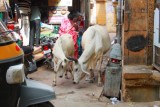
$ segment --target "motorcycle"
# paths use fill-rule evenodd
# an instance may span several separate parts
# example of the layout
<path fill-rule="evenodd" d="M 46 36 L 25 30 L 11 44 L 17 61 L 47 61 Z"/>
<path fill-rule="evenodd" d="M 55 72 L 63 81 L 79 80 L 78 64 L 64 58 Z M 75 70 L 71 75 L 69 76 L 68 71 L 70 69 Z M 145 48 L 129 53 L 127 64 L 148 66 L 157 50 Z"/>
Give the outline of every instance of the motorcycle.
<path fill-rule="evenodd" d="M 37 71 L 37 65 L 35 59 L 34 61 L 33 53 L 33 49 L 32 49 L 28 46 L 21 46 L 21 47 L 24 52 L 24 59 L 25 71 L 26 77 L 29 73 L 30 74 L 34 72 Z"/>
<path fill-rule="evenodd" d="M 44 63 L 48 65 L 48 69 L 50 67 L 52 70 L 54 68 L 54 64 L 52 60 L 53 58 L 52 49 L 54 46 L 55 40 L 53 38 L 44 36 L 44 37 L 41 38 L 41 43 L 42 49 L 44 56 L 44 60 L 45 58 Z"/>
<path fill-rule="evenodd" d="M 22 50 L 14 40 L 13 36 L 11 33 L 12 31 L 7 29 L 6 25 L 4 24 L 2 20 L 0 20 L 0 106 L 3 107 L 55 107 L 48 101 L 55 98 L 55 93 L 53 89 L 49 86 L 41 83 L 37 81 L 31 80 L 26 78 L 24 71 L 24 54 Z"/>
<path fill-rule="evenodd" d="M 34 59 L 33 53 L 33 49 L 31 47 L 27 46 L 23 46 L 22 43 L 22 38 L 21 40 L 22 37 L 17 33 L 13 31 L 13 30 L 15 29 L 9 29 L 11 30 L 14 32 L 11 32 L 14 38 L 14 40 L 19 46 L 23 51 L 24 53 L 24 67 L 26 77 L 27 75 L 32 73 L 36 71 L 37 71 L 37 67 L 36 62 Z M 12 28 L 14 28 L 13 26 Z"/>
<path fill-rule="evenodd" d="M 7 22 L 7 24 L 6 24 L 8 29 L 12 31 L 11 32 L 15 41 L 23 51 L 24 53 L 24 67 L 26 76 L 29 74 L 34 72 L 37 71 L 37 67 L 36 62 L 34 59 L 33 54 L 33 49 L 28 46 L 23 46 L 23 42 L 21 41 L 23 41 L 23 37 L 17 32 L 13 31 L 16 29 L 14 21 L 10 21 L 12 22 Z M 9 8 L 9 6 L 8 7 L 6 3 L 6 8 Z M 7 9 L 9 10 L 11 9 Z M 18 29 L 17 31 L 19 31 Z"/>
<path fill-rule="evenodd" d="M 7 23 L 7 27 L 10 31 L 11 30 L 13 31 L 11 32 L 13 36 L 14 40 L 19 46 L 23 51 L 24 53 L 24 65 L 25 73 L 26 77 L 27 75 L 32 73 L 36 71 L 37 71 L 37 67 L 36 62 L 34 59 L 33 53 L 33 49 L 31 47 L 27 46 L 23 46 L 22 44 L 23 42 L 22 41 L 22 37 L 16 32 L 14 32 L 14 24 L 10 23 L 12 24 L 9 23 L 8 25 Z"/>

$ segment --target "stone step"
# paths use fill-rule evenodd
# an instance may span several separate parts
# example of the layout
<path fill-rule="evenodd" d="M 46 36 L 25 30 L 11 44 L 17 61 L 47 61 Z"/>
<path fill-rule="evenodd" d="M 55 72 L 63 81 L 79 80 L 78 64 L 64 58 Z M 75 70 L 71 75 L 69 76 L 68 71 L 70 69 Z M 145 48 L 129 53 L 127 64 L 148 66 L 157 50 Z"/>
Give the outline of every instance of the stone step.
<path fill-rule="evenodd" d="M 124 101 L 142 102 L 155 101 L 156 101 L 160 100 L 160 94 L 159 96 L 160 91 L 159 86 L 160 88 L 160 81 L 159 76 L 160 78 L 160 73 L 158 71 L 152 70 L 152 68 L 151 66 L 141 65 L 125 65 L 124 67 L 123 65 L 122 82 L 122 97 Z"/>

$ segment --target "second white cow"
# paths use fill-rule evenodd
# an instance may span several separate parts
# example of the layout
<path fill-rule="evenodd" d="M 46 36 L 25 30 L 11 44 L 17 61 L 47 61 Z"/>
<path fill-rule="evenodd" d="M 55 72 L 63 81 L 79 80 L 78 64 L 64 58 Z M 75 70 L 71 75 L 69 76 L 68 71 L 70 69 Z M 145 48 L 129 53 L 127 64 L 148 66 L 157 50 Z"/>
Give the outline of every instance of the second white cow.
<path fill-rule="evenodd" d="M 93 72 L 89 69 L 94 69 L 97 63 L 98 60 L 99 62 L 99 67 L 100 67 L 101 67 L 102 59 L 103 55 L 110 49 L 111 45 L 110 38 L 108 32 L 107 32 L 105 27 L 98 25 L 93 25 L 95 26 L 90 26 L 84 33 L 82 37 L 82 46 L 84 50 L 82 54 L 78 60 L 74 60 L 73 68 L 74 78 L 74 82 L 78 84 L 81 79 L 81 78 L 84 73 L 89 75 L 89 76 L 94 73 Z M 101 73 L 100 68 L 98 70 L 98 86 L 101 86 L 102 84 L 101 77 Z"/>
<path fill-rule="evenodd" d="M 54 56 L 52 61 L 54 62 L 54 72 L 55 74 L 53 80 L 53 85 L 56 85 L 57 75 L 57 74 L 61 75 L 58 77 L 63 77 L 63 74 L 68 72 L 67 71 L 68 68 L 70 69 L 72 69 L 68 67 L 72 67 L 69 65 L 70 61 L 67 57 L 73 57 L 74 55 L 74 43 L 72 38 L 71 35 L 67 34 L 64 34 L 60 36 L 57 40 L 54 47 L 53 52 L 53 56 Z M 72 76 L 72 72 L 70 71 L 71 73 Z"/>

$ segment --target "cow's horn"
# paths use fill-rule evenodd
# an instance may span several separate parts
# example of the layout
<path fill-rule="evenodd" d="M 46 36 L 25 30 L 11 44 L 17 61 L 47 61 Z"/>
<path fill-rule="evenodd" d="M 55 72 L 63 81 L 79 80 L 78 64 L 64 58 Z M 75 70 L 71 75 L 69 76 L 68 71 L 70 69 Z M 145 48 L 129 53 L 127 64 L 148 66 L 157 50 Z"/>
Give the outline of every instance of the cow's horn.
<path fill-rule="evenodd" d="M 81 70 L 88 75 L 90 75 L 90 73 L 86 71 L 85 71 Z"/>
<path fill-rule="evenodd" d="M 67 57 L 67 59 L 68 59 L 75 62 L 76 63 L 78 63 L 78 60 L 74 58 L 70 57 Z"/>

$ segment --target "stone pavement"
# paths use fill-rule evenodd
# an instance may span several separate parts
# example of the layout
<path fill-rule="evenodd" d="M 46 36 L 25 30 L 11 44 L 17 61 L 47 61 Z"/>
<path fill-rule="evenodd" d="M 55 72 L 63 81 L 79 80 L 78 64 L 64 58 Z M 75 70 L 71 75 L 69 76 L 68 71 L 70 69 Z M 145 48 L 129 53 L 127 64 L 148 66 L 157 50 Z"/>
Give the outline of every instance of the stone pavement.
<path fill-rule="evenodd" d="M 56 107 L 160 107 L 160 103 L 159 101 L 155 102 L 138 102 L 140 103 L 132 102 L 120 102 L 117 104 L 112 104 L 110 100 L 107 98 L 103 96 L 101 96 L 102 90 L 103 92 L 103 87 L 98 87 L 96 83 L 88 83 L 87 81 L 83 80 L 78 84 L 76 84 L 76 85 L 72 83 L 72 79 L 68 79 L 60 78 L 58 76 L 57 86 L 54 86 L 53 89 L 55 90 L 57 98 L 51 101 L 55 106 Z M 51 86 L 52 86 L 52 82 L 53 72 L 50 70 L 45 67 L 47 66 L 42 66 L 38 68 L 38 71 L 32 74 L 29 74 L 29 77 L 33 78 L 35 80 L 42 81 L 40 82 L 45 83 Z"/>
<path fill-rule="evenodd" d="M 73 84 L 73 82 L 71 78 L 70 79 L 60 78 L 58 77 L 57 84 L 58 85 L 53 87 L 54 91 L 55 90 L 57 98 L 51 101 L 55 106 L 56 107 L 90 107 L 88 106 L 97 107 L 105 107 L 106 103 L 105 101 L 98 101 L 101 99 L 99 99 L 103 90 L 103 87 L 98 87 L 96 82 L 94 83 L 90 83 L 87 81 L 85 81 L 85 79 L 80 82 L 80 84 Z M 47 69 L 46 66 L 41 66 L 43 67 L 39 67 L 37 72 L 33 73 L 34 74 L 29 74 L 29 77 L 34 78 L 32 79 L 37 80 L 47 84 L 51 86 L 52 86 L 52 78 L 54 74 L 51 70 Z"/>

